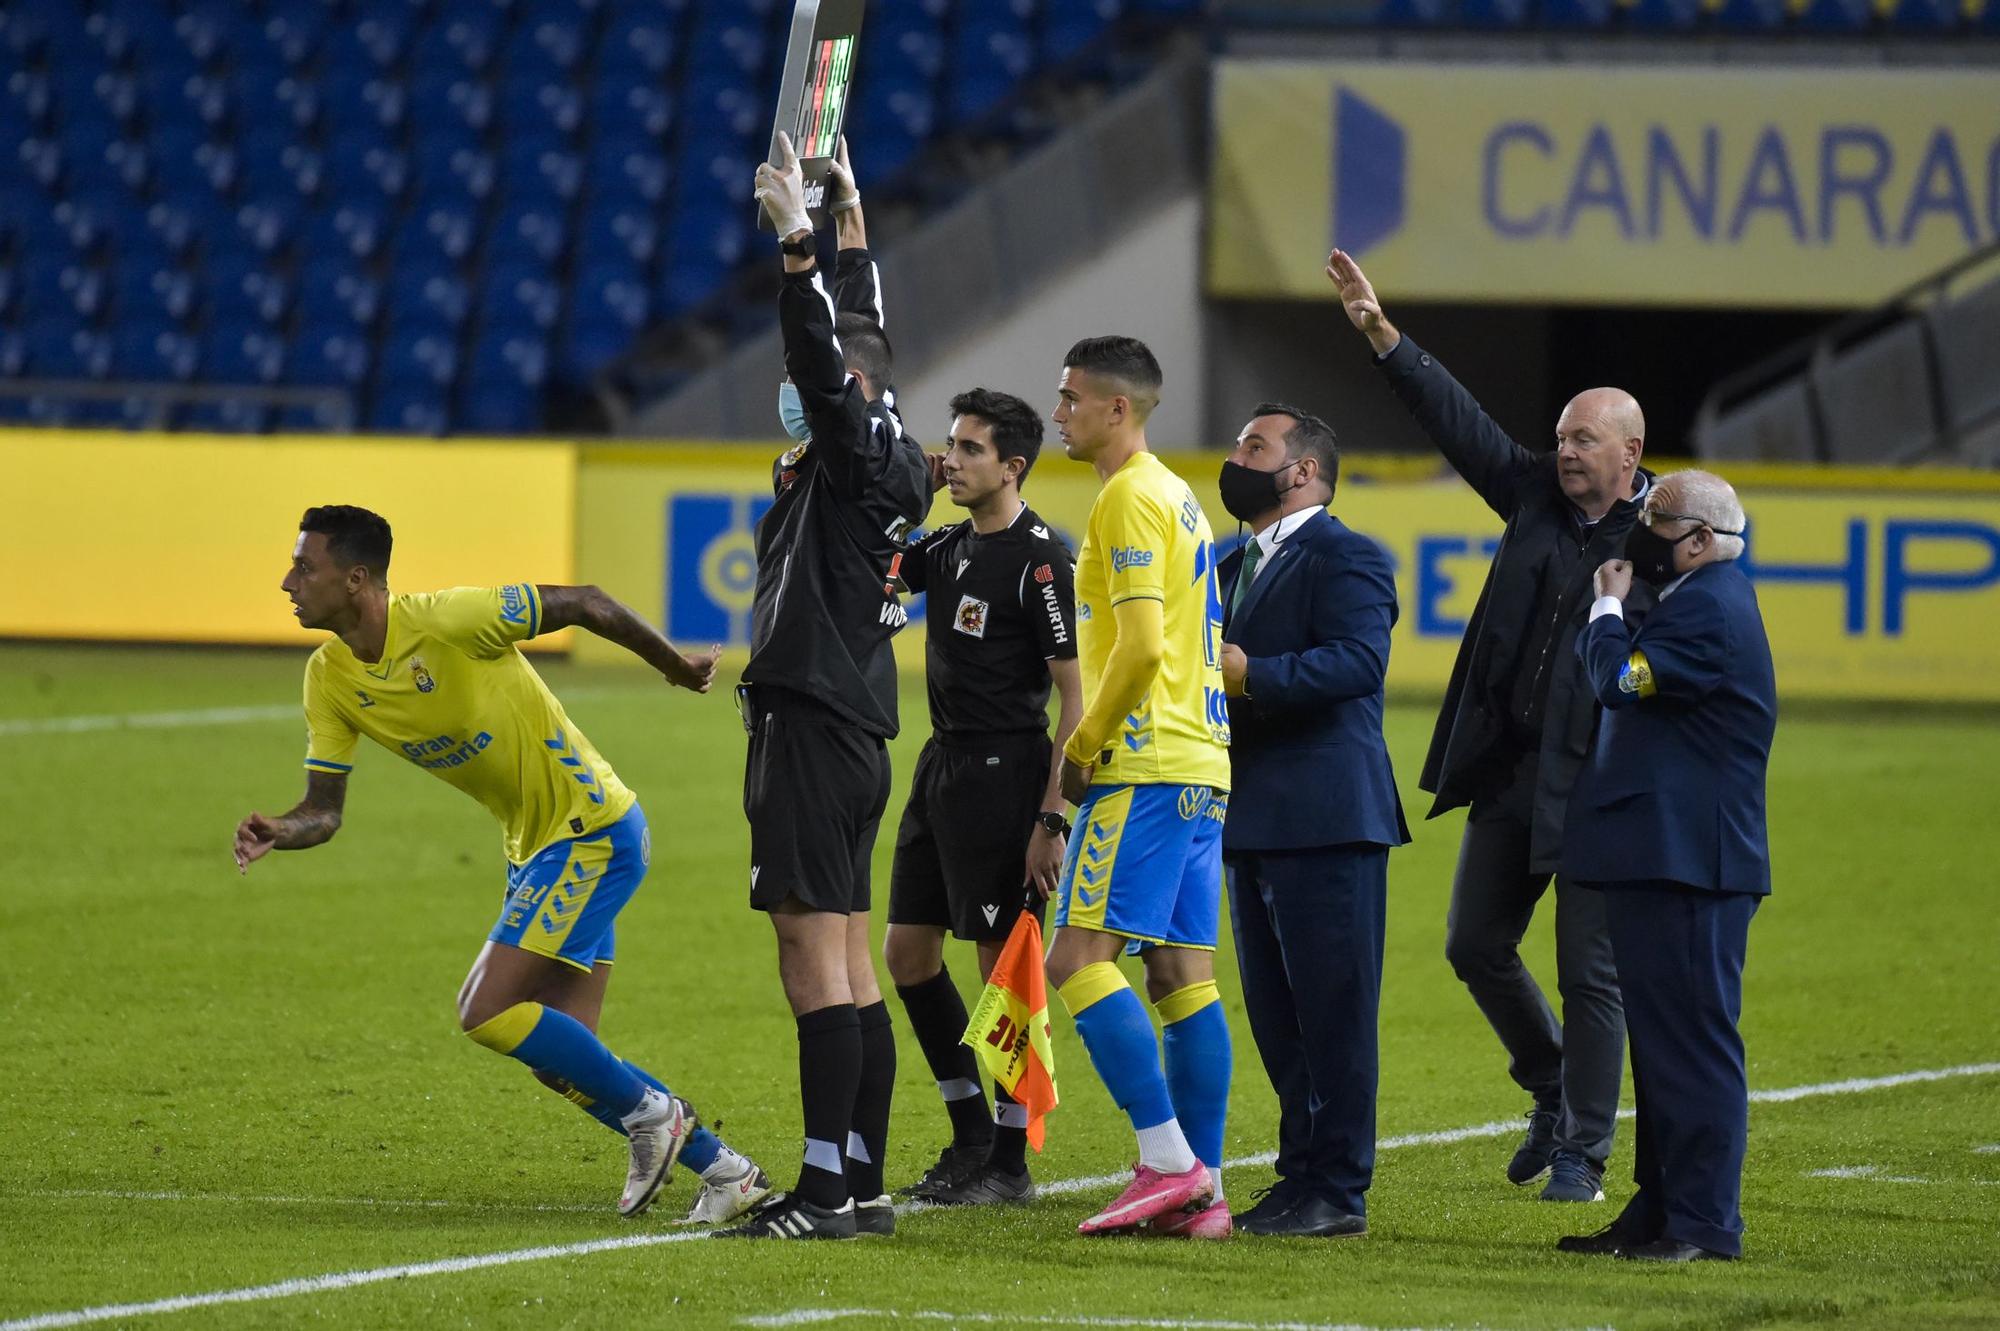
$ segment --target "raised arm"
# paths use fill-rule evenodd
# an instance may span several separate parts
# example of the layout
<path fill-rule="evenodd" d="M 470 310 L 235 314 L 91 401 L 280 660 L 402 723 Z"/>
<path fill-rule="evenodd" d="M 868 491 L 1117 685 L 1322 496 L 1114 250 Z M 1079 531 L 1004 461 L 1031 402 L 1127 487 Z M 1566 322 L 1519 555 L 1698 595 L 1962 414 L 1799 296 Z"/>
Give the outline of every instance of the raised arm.
<path fill-rule="evenodd" d="M 233 855 L 240 874 L 247 873 L 248 866 L 271 851 L 304 849 L 329 841 L 340 829 L 347 781 L 347 774 L 310 770 L 305 795 L 294 808 L 276 818 L 254 813 L 241 820 L 234 834 Z"/>
<path fill-rule="evenodd" d="M 662 674 L 669 683 L 701 694 L 710 691 L 721 646 L 712 646 L 707 652 L 686 655 L 632 610 L 595 586 L 538 585 L 536 590 L 541 603 L 541 632 L 552 632 L 562 628 L 579 627 L 628 650 Z"/>
<path fill-rule="evenodd" d="M 1537 465 L 1537 456 L 1518 444 L 1486 414 L 1476 399 L 1437 360 L 1401 334 L 1387 318 L 1371 284 L 1352 257 L 1337 248 L 1330 254 L 1325 274 L 1336 287 L 1351 324 L 1367 338 L 1392 390 L 1447 461 L 1503 519 L 1512 518 L 1521 477 Z"/>

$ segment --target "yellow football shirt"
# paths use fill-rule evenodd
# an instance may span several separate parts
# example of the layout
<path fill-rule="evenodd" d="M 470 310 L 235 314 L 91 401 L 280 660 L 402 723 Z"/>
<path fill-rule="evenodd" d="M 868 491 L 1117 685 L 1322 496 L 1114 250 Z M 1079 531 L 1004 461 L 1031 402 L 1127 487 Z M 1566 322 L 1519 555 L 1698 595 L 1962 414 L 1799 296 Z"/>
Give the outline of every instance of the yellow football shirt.
<path fill-rule="evenodd" d="M 1093 784 L 1184 784 L 1229 789 L 1229 725 L 1219 661 L 1223 613 L 1210 526 L 1190 487 L 1152 454 L 1141 451 L 1109 478 L 1093 504 L 1075 571 L 1080 667 L 1087 703 L 1106 666 L 1116 635 L 1113 607 L 1128 599 L 1149 598 L 1163 602 L 1163 656 L 1157 676 L 1136 710 L 1123 719 L 1093 772 Z"/>
<path fill-rule="evenodd" d="M 304 694 L 310 771 L 350 772 L 359 736 L 364 735 L 475 798 L 502 823 L 508 861 L 519 865 L 556 840 L 592 833 L 624 817 L 636 800 L 568 716 L 515 644 L 539 632 L 542 605 L 532 583 L 390 596 L 384 653 L 379 663 L 363 663 L 337 636 L 319 647 L 306 665 Z"/>

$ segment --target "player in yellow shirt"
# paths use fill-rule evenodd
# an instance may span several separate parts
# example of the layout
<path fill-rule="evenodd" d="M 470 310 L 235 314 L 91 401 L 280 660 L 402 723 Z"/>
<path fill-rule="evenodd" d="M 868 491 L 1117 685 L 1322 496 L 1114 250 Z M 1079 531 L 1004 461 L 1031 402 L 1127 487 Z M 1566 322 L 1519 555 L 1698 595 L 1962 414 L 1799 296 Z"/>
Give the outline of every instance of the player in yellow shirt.
<path fill-rule="evenodd" d="M 1221 1148 L 1233 1053 L 1213 974 L 1222 888 L 1221 837 L 1229 780 L 1227 708 L 1219 665 L 1223 616 L 1211 529 L 1190 487 L 1148 451 L 1144 422 L 1160 398 L 1161 368 L 1143 343 L 1123 336 L 1077 342 L 1065 359 L 1055 420 L 1069 457 L 1091 463 L 1104 484 L 1089 519 L 1074 575 L 1085 713 L 1064 749 L 1063 794 L 1079 807 L 1065 862 L 1047 968 L 1104 1083 L 1137 1132 L 1140 1157 L 1133 1183 L 1110 1205 L 1078 1227 L 1086 1235 L 1139 1229 L 1180 1237 L 1221 1238 L 1232 1225 L 1221 1195 Z M 1127 947 L 1143 955 L 1148 993 L 1164 1029 L 1158 1046 L 1147 1013 L 1114 961 Z"/>
<path fill-rule="evenodd" d="M 527 1064 L 537 1078 L 630 1140 L 630 1169 L 617 1210 L 635 1216 L 651 1203 L 677 1159 L 704 1180 L 691 1219 L 722 1221 L 747 1209 L 770 1190 L 763 1172 L 700 1125 L 691 1106 L 642 1069 L 619 1059 L 595 1035 L 613 956 L 613 919 L 644 877 L 650 852 L 646 821 L 635 797 L 573 723 L 516 645 L 527 638 L 575 625 L 624 646 L 680 687 L 707 692 L 717 653 L 684 656 L 633 612 L 595 588 L 527 584 L 394 595 L 386 584 L 393 538 L 387 521 L 363 508 L 324 505 L 306 511 L 283 586 L 302 626 L 334 633 L 310 658 L 305 674 L 308 786 L 301 804 L 278 818 L 252 813 L 236 829 L 233 852 L 240 873 L 273 849 L 305 849 L 337 833 L 358 741 L 364 735 L 475 798 L 501 821 L 509 867 L 502 911 L 457 998 L 461 1026 L 474 1041 Z"/>

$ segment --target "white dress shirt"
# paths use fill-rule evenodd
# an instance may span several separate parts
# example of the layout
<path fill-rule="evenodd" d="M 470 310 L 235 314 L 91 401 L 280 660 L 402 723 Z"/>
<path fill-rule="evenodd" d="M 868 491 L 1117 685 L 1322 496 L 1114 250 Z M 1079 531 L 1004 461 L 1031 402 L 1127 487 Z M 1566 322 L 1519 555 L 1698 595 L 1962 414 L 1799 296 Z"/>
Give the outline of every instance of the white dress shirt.
<path fill-rule="evenodd" d="M 1251 583 L 1265 571 L 1285 540 L 1302 526 L 1315 514 L 1324 510 L 1309 507 L 1286 516 L 1255 534 L 1251 539 L 1258 545 L 1260 554 L 1259 562 L 1252 573 Z"/>

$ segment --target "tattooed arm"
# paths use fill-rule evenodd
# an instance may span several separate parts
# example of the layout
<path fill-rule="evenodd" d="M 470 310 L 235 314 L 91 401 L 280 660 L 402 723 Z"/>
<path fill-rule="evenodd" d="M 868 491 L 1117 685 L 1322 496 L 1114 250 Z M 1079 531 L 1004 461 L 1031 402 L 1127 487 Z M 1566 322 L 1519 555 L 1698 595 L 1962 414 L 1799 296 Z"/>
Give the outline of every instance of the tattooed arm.
<path fill-rule="evenodd" d="M 347 775 L 314 771 L 308 773 L 308 786 L 302 801 L 289 812 L 274 818 L 254 812 L 239 823 L 235 833 L 233 851 L 239 873 L 247 873 L 248 866 L 274 849 L 290 850 L 310 848 L 330 840 L 341 826 Z"/>
<path fill-rule="evenodd" d="M 628 607 L 593 585 L 577 586 L 538 585 L 536 591 L 542 602 L 541 633 L 574 626 L 582 628 L 633 653 L 662 674 L 669 683 L 705 694 L 712 684 L 720 644 L 703 653 L 684 655 L 667 639 Z"/>

